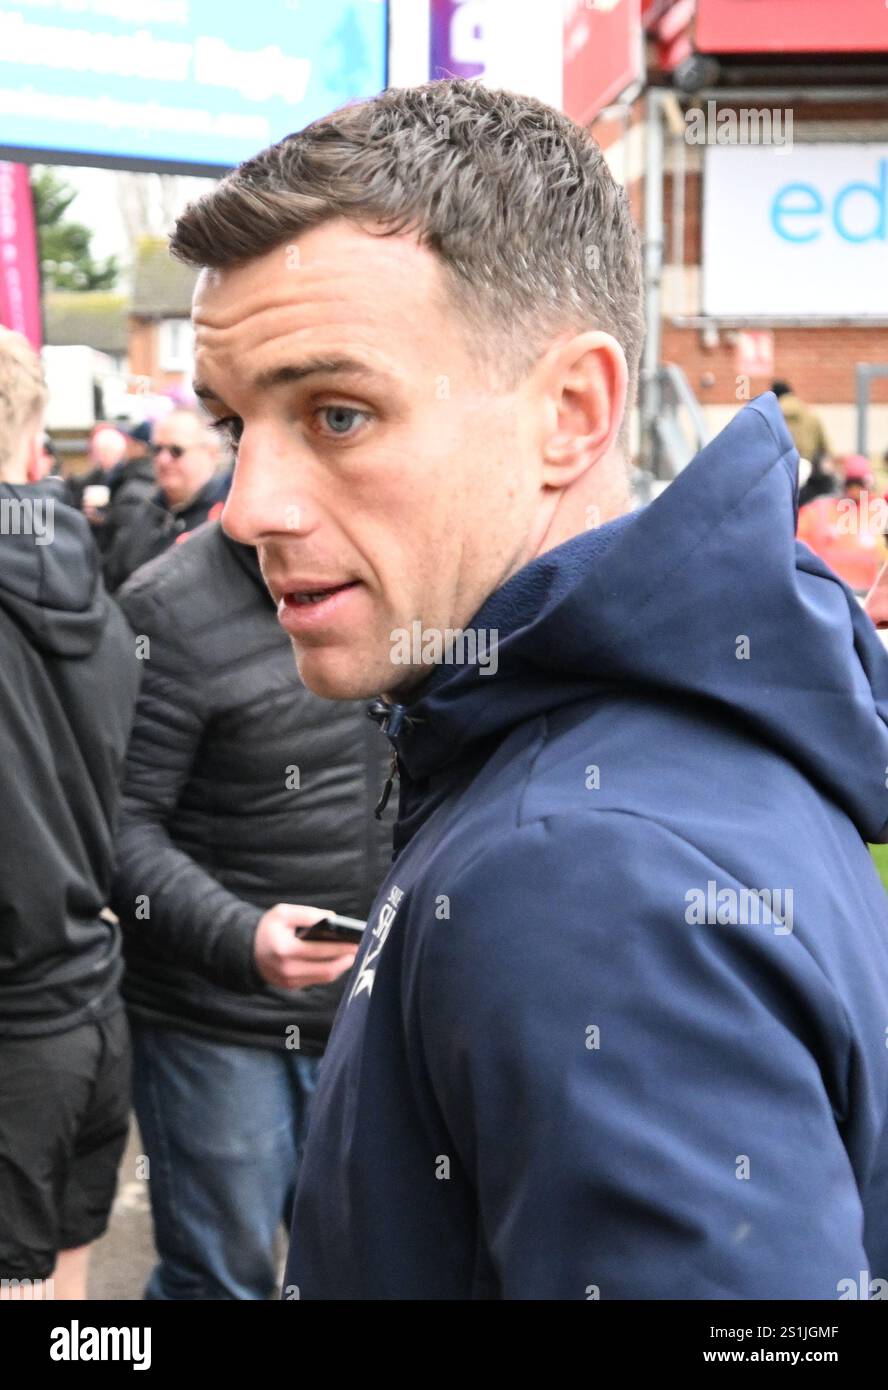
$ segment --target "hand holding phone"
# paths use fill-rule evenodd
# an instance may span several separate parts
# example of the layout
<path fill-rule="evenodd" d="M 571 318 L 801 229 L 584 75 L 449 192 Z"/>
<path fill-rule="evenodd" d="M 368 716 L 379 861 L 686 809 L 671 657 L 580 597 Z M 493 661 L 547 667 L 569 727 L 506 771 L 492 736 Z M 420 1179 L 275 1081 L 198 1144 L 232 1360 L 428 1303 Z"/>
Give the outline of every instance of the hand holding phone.
<path fill-rule="evenodd" d="M 359 944 L 367 925 L 365 921 L 333 913 L 331 913 L 311 926 L 296 926 L 294 930 L 296 937 L 306 941 L 341 942 L 351 944 Z"/>
<path fill-rule="evenodd" d="M 358 943 L 352 938 L 345 939 L 337 935 L 305 940 L 299 933 L 311 931 L 335 915 L 326 910 L 288 903 L 279 903 L 264 913 L 256 926 L 253 943 L 254 960 L 259 974 L 266 983 L 281 989 L 300 989 L 332 982 L 352 967 Z"/>

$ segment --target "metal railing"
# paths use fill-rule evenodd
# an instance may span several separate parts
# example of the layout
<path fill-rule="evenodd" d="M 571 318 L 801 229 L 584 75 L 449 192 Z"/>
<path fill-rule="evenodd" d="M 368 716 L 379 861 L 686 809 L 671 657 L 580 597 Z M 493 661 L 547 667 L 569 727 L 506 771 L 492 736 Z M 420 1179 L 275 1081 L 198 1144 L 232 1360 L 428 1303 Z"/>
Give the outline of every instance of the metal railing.
<path fill-rule="evenodd" d="M 872 379 L 888 377 L 888 364 L 858 363 L 856 367 L 857 429 L 857 453 L 868 457 L 868 417 L 870 398 L 870 383 Z"/>
<path fill-rule="evenodd" d="M 643 468 L 656 479 L 667 480 L 674 478 L 708 442 L 710 435 L 702 410 L 683 370 L 674 363 L 662 363 L 657 369 L 653 392 L 656 402 L 647 443 L 647 457 L 643 456 L 640 461 Z"/>

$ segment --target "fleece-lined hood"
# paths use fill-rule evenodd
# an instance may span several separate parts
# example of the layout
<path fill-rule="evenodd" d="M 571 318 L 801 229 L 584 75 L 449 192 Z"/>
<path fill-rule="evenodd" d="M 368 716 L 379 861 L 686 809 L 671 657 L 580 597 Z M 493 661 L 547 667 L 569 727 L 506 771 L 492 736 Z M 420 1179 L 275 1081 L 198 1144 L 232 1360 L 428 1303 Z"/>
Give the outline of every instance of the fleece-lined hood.
<path fill-rule="evenodd" d="M 420 779 L 462 757 L 475 743 L 506 732 L 521 721 L 589 696 L 591 691 L 646 690 L 727 707 L 841 805 L 869 841 L 888 840 L 888 654 L 851 591 L 795 537 L 798 455 L 775 397 L 770 392 L 745 407 L 660 496 L 646 508 L 574 538 L 525 567 L 489 599 L 468 627 L 477 633 L 479 653 L 495 641 L 495 657 L 486 665 L 440 666 L 401 719 L 391 720 L 401 764 L 409 779 Z"/>
<path fill-rule="evenodd" d="M 63 501 L 64 485 L 58 480 L 49 479 L 39 483 L 24 485 L 0 484 L 0 513 L 3 523 L 0 539 L 0 607 L 18 623 L 39 650 L 56 656 L 83 657 L 95 651 L 107 619 L 109 601 L 101 581 L 99 558 L 86 518 Z"/>

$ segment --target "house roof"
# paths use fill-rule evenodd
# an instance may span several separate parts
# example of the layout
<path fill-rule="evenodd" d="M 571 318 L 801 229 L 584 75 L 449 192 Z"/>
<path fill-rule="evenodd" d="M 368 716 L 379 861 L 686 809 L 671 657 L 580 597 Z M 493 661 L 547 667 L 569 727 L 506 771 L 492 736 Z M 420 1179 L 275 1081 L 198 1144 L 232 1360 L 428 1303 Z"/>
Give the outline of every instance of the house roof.
<path fill-rule="evenodd" d="M 46 344 L 53 346 L 85 345 L 104 352 L 122 354 L 127 352 L 127 319 L 129 308 L 127 296 L 112 291 L 48 291 L 44 298 Z"/>
<path fill-rule="evenodd" d="M 145 236 L 140 239 L 135 258 L 131 311 L 134 315 L 151 318 L 190 317 L 192 293 L 198 274 L 196 270 L 173 259 L 169 254 L 167 238 L 163 237 Z"/>

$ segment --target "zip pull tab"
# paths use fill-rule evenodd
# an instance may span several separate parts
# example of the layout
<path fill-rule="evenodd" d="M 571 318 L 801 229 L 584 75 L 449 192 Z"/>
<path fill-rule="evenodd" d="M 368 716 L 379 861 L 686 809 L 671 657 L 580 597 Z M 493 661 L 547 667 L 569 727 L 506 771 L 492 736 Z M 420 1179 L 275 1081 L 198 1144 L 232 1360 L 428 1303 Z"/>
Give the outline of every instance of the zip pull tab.
<path fill-rule="evenodd" d="M 381 819 L 389 800 L 395 776 L 398 775 L 398 762 L 397 751 L 393 747 L 391 755 L 391 762 L 388 777 L 383 787 L 379 801 L 375 809 L 375 819 Z"/>

